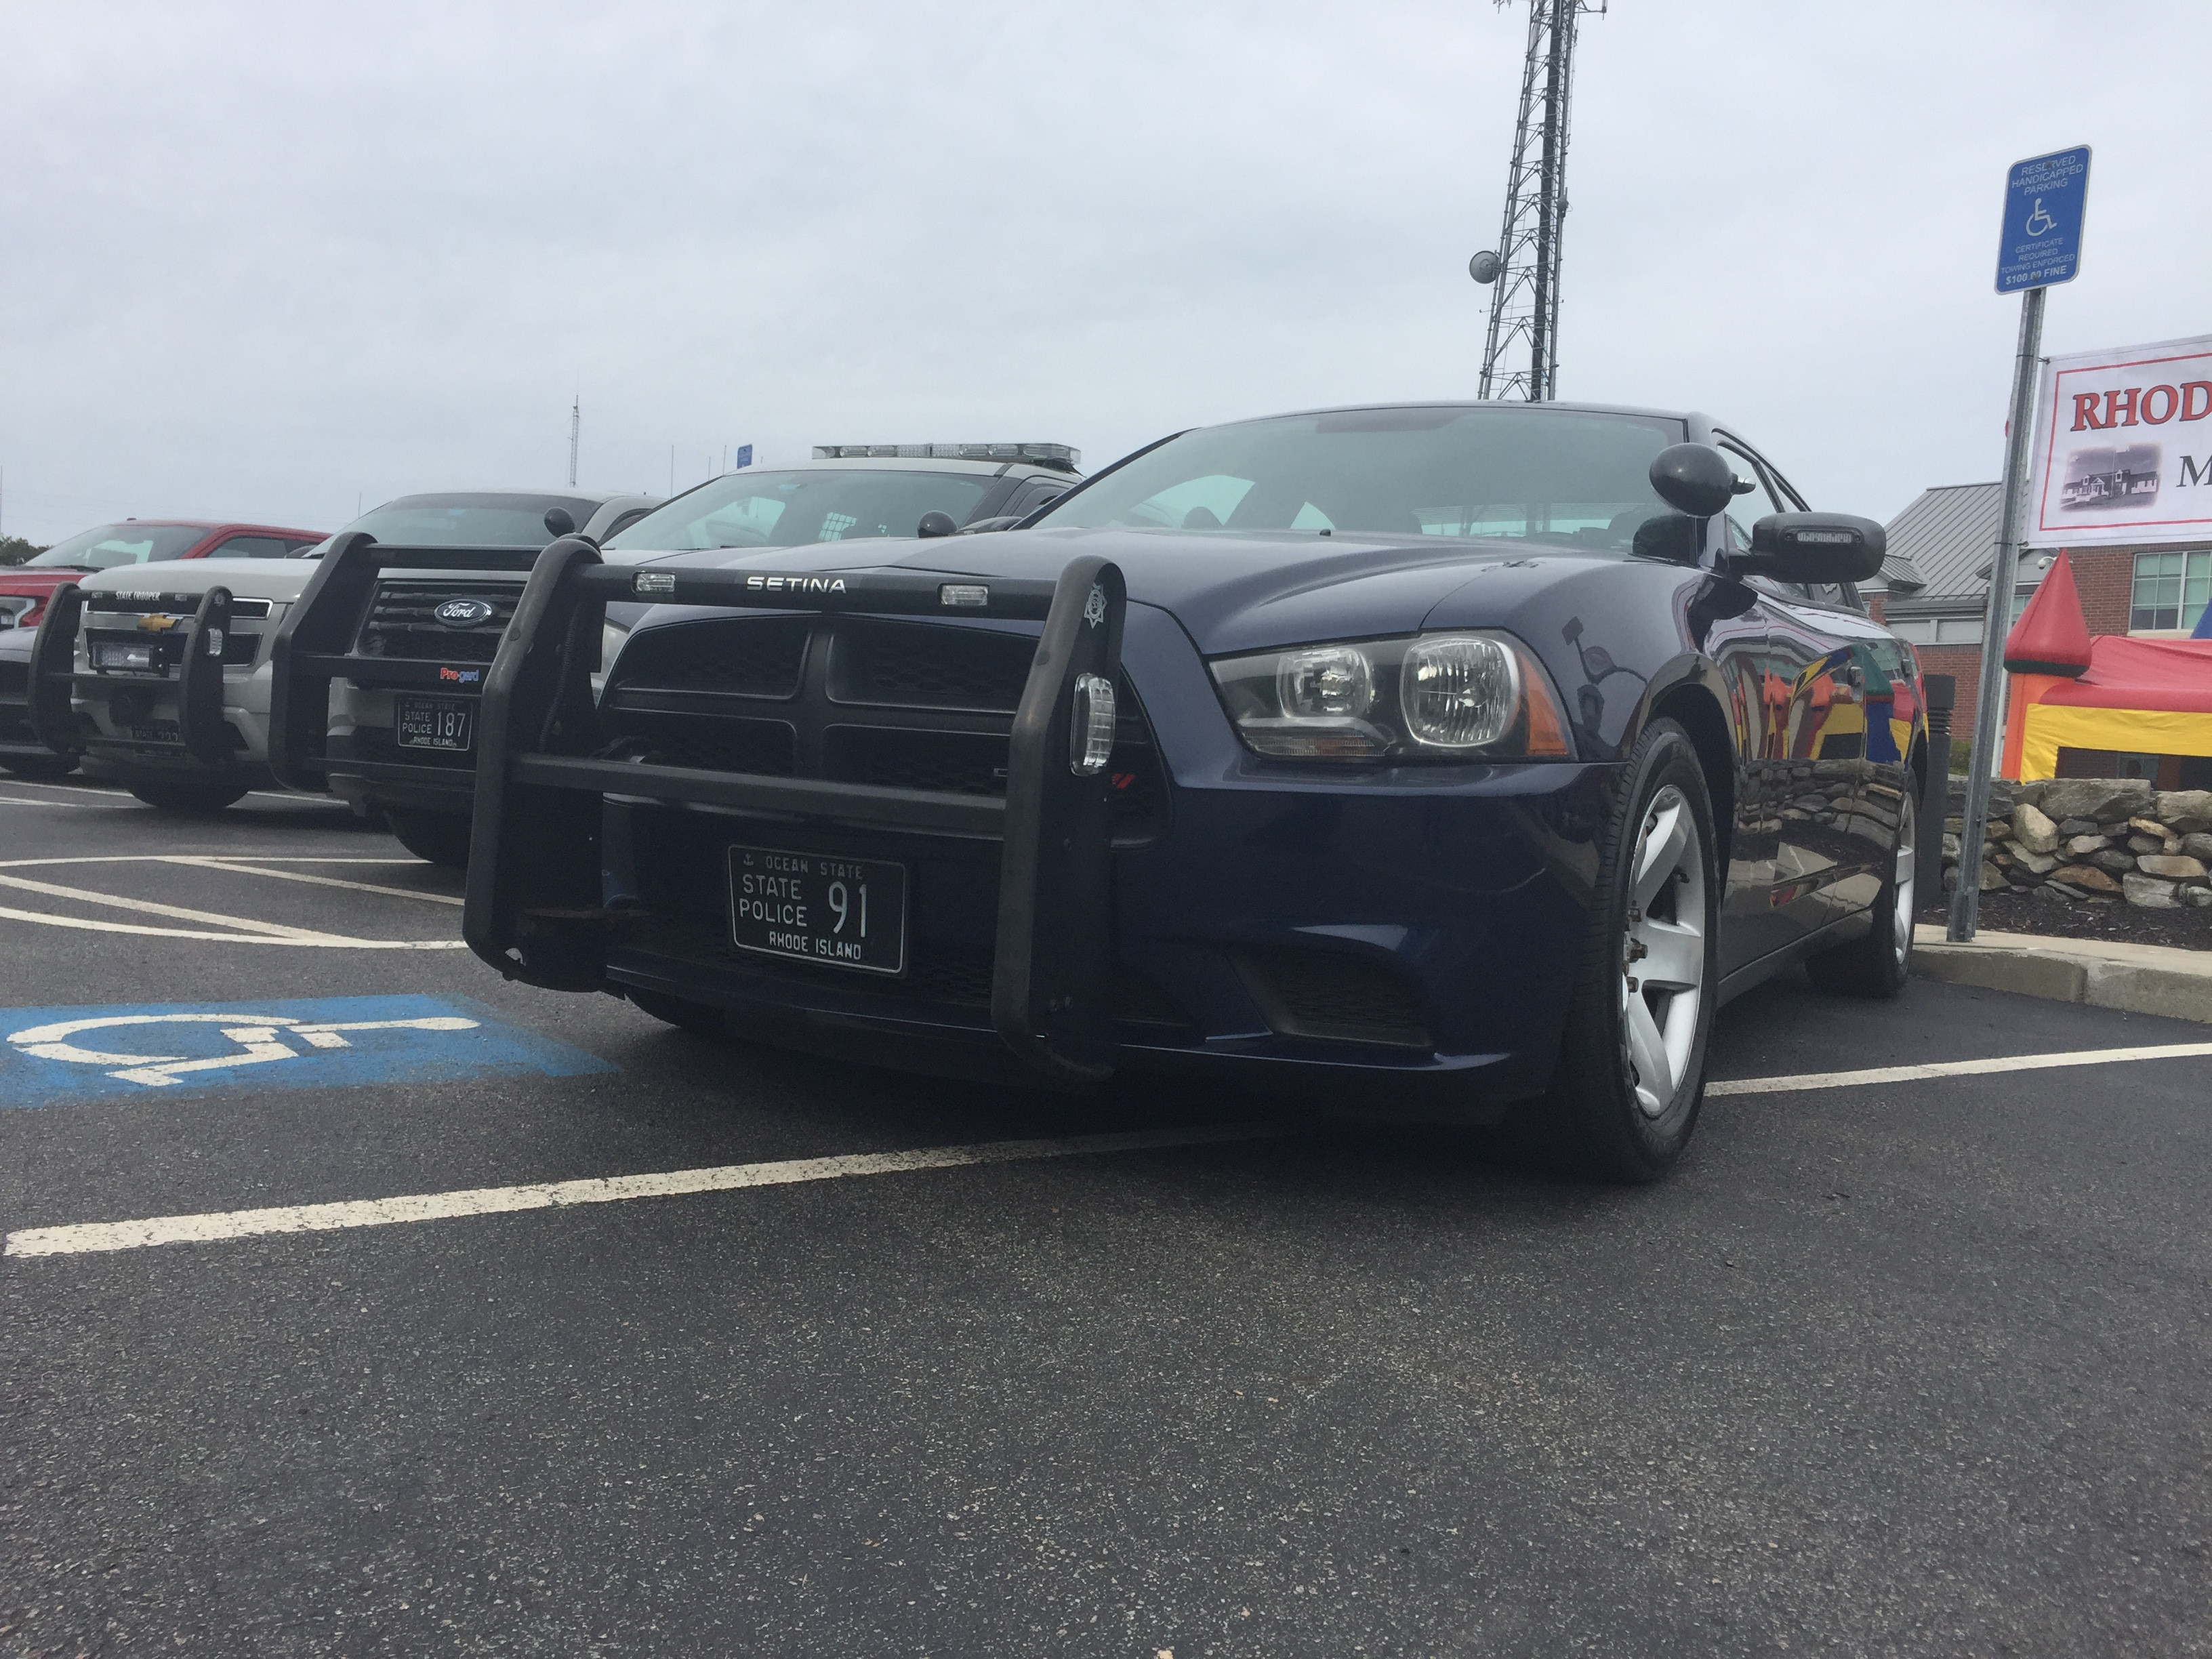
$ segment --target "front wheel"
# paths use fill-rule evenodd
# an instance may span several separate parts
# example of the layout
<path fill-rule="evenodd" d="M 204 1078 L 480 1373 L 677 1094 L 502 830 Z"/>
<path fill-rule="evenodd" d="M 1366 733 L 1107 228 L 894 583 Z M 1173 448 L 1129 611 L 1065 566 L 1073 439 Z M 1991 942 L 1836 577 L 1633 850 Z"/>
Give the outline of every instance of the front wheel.
<path fill-rule="evenodd" d="M 210 814 L 224 810 L 245 796 L 250 788 L 246 783 L 210 779 L 189 777 L 180 779 L 153 778 L 125 780 L 125 787 L 143 803 L 163 811 L 197 816 Z"/>
<path fill-rule="evenodd" d="M 1807 973 L 1817 988 L 1832 994 L 1887 1000 L 1899 996 L 1909 976 L 1917 898 L 1916 862 L 1917 830 L 1914 803 L 1909 795 L 1899 796 L 1899 836 L 1890 872 L 1874 907 L 1874 926 L 1863 937 L 1811 957 L 1806 962 Z"/>
<path fill-rule="evenodd" d="M 1719 883 L 1710 793 L 1694 745 L 1681 726 L 1665 719 L 1652 722 L 1631 757 L 1630 781 L 1601 847 L 1600 882 L 1584 937 L 1560 1064 L 1550 1097 L 1540 1103 L 1554 1149 L 1583 1174 L 1615 1182 L 1644 1183 L 1662 1176 L 1686 1148 L 1701 1105 L 1708 1041 L 1716 1000 Z"/>
<path fill-rule="evenodd" d="M 407 850 L 432 863 L 448 868 L 465 869 L 468 862 L 472 820 L 469 815 L 416 811 L 392 809 L 386 813 L 392 832 Z"/>

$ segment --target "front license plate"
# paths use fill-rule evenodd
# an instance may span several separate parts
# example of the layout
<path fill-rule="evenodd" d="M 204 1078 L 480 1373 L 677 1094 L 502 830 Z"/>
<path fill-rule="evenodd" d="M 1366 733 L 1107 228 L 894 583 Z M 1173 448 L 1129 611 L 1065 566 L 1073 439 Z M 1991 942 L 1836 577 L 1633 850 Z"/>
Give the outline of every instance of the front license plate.
<path fill-rule="evenodd" d="M 450 751 L 467 751 L 471 746 L 474 703 L 465 699 L 404 696 L 396 698 L 398 746 Z"/>
<path fill-rule="evenodd" d="M 732 846 L 728 854 L 732 938 L 736 948 L 767 955 L 898 976 L 904 971 L 907 869 L 901 864 L 755 847 Z"/>
<path fill-rule="evenodd" d="M 143 723 L 135 724 L 129 728 L 132 739 L 137 742 L 173 744 L 182 743 L 179 721 L 161 720 L 154 720 Z"/>

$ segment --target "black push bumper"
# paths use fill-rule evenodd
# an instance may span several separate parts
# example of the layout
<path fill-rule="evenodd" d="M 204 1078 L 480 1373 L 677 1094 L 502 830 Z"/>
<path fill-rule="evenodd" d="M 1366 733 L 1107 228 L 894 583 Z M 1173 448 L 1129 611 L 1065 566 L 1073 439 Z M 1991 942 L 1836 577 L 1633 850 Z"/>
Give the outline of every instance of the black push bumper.
<path fill-rule="evenodd" d="M 464 932 L 472 950 L 509 976 L 556 989 L 608 990 L 608 942 L 635 917 L 604 903 L 599 836 L 605 796 L 728 809 L 800 823 L 997 843 L 998 900 L 990 1002 L 993 1025 L 1005 1046 L 1038 1071 L 1062 1081 L 1096 1080 L 1109 1073 L 1113 1052 L 1112 781 L 1102 765 L 1086 769 L 1077 705 L 1117 676 L 1126 597 L 1120 569 L 1097 556 L 1073 560 L 1053 583 L 896 570 L 839 572 L 833 577 L 767 578 L 741 570 L 656 572 L 605 566 L 588 542 L 564 537 L 540 554 L 483 691 Z M 1013 721 L 1005 797 L 657 765 L 605 757 L 590 680 L 607 603 L 641 600 L 665 605 L 944 619 L 1041 621 L 1044 627 Z"/>
<path fill-rule="evenodd" d="M 458 665 L 447 659 L 367 654 L 358 646 L 382 574 L 392 568 L 466 573 L 528 571 L 538 556 L 536 550 L 514 547 L 402 547 L 380 544 L 363 532 L 337 538 L 278 629 L 273 647 L 269 764 L 279 781 L 295 787 L 319 790 L 358 777 L 380 794 L 405 804 L 463 812 L 470 809 L 474 783 L 465 758 L 446 763 L 413 763 L 347 751 L 347 738 L 332 744 L 331 699 L 333 683 L 342 679 L 365 690 L 412 690 L 475 699 L 489 672 L 488 664 Z"/>
<path fill-rule="evenodd" d="M 149 647 L 152 660 L 145 671 L 76 672 L 74 659 L 88 596 L 74 582 L 58 589 L 50 600 L 32 651 L 28 690 L 30 726 L 39 741 L 58 754 L 133 747 L 118 741 L 105 741 L 79 726 L 72 701 L 78 695 L 126 697 L 175 689 L 181 763 L 227 770 L 240 763 L 224 713 L 224 644 L 232 631 L 233 594 L 218 586 L 198 597 L 189 614 L 181 612 L 185 596 L 100 597 L 102 608 L 163 623 L 157 630 L 141 626 L 127 637 Z"/>

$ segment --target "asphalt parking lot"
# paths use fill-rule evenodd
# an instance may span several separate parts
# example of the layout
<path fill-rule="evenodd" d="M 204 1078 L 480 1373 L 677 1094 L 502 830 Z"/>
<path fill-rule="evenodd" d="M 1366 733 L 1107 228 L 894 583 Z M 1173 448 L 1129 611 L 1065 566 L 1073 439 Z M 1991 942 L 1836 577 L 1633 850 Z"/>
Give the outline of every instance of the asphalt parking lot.
<path fill-rule="evenodd" d="M 1319 1127 L 1258 1101 L 1146 1085 L 1085 1103 L 907 1077 L 676 1032 L 618 1002 L 507 987 L 456 945 L 459 883 L 325 801 L 257 795 L 216 821 L 168 818 L 98 785 L 0 783 L 0 1342 L 8 1386 L 0 1476 L 0 1653 L 1334 1654 L 2199 1653 L 2211 1649 L 2206 1305 L 2212 1063 L 2203 1027 L 1917 981 L 1897 1005 L 1832 1001 L 1793 975 L 1723 1013 L 1703 1128 L 1685 1167 L 1655 1189 L 1593 1190 L 1515 1170 L 1443 1131 Z"/>

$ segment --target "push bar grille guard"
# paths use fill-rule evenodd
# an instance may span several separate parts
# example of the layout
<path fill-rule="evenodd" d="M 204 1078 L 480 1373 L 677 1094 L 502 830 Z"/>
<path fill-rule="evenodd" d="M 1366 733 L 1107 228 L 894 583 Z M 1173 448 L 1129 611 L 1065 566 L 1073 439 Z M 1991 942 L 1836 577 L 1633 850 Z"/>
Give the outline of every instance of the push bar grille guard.
<path fill-rule="evenodd" d="M 272 678 L 270 723 L 270 767 L 279 781 L 293 787 L 319 791 L 327 785 L 325 752 L 332 680 L 343 678 L 362 687 L 454 690 L 441 683 L 436 659 L 363 656 L 354 648 L 383 570 L 394 568 L 470 573 L 529 571 L 540 554 L 529 547 L 405 547 L 380 544 L 364 532 L 337 538 L 279 627 L 271 649 Z"/>
<path fill-rule="evenodd" d="M 731 569 L 658 572 L 604 565 L 588 541 L 568 536 L 539 553 L 483 690 L 464 930 L 471 949 L 507 976 L 555 989 L 606 989 L 608 935 L 628 915 L 603 907 L 598 848 L 603 795 L 756 811 L 827 823 L 997 841 L 1002 843 L 991 1001 L 992 1024 L 1008 1049 L 1060 1081 L 1097 1081 L 1110 1073 L 1112 1051 L 1112 783 L 1109 772 L 1079 770 L 1084 737 L 1073 730 L 1080 677 L 1096 675 L 1111 685 L 1118 671 L 1127 593 L 1119 568 L 1095 556 L 1075 558 L 1049 583 L 884 568 L 813 576 Z M 832 781 L 655 766 L 592 757 L 600 734 L 590 683 L 607 603 L 640 600 L 677 605 L 912 617 L 1042 621 L 1042 632 L 1014 719 L 1004 799 Z"/>
<path fill-rule="evenodd" d="M 223 647 L 231 632 L 234 597 L 228 588 L 213 586 L 200 596 L 191 614 L 148 640 L 161 641 L 161 664 L 154 672 L 122 674 L 74 671 L 75 652 L 88 602 L 108 597 L 87 594 L 73 582 L 56 590 L 33 643 L 30 672 L 30 720 L 34 736 L 58 753 L 68 754 L 80 747 L 72 707 L 72 692 L 108 690 L 166 682 L 173 663 L 179 692 L 179 736 L 187 752 L 208 766 L 228 766 L 237 758 L 223 714 Z M 146 605 L 135 603 L 122 608 L 144 612 Z"/>

